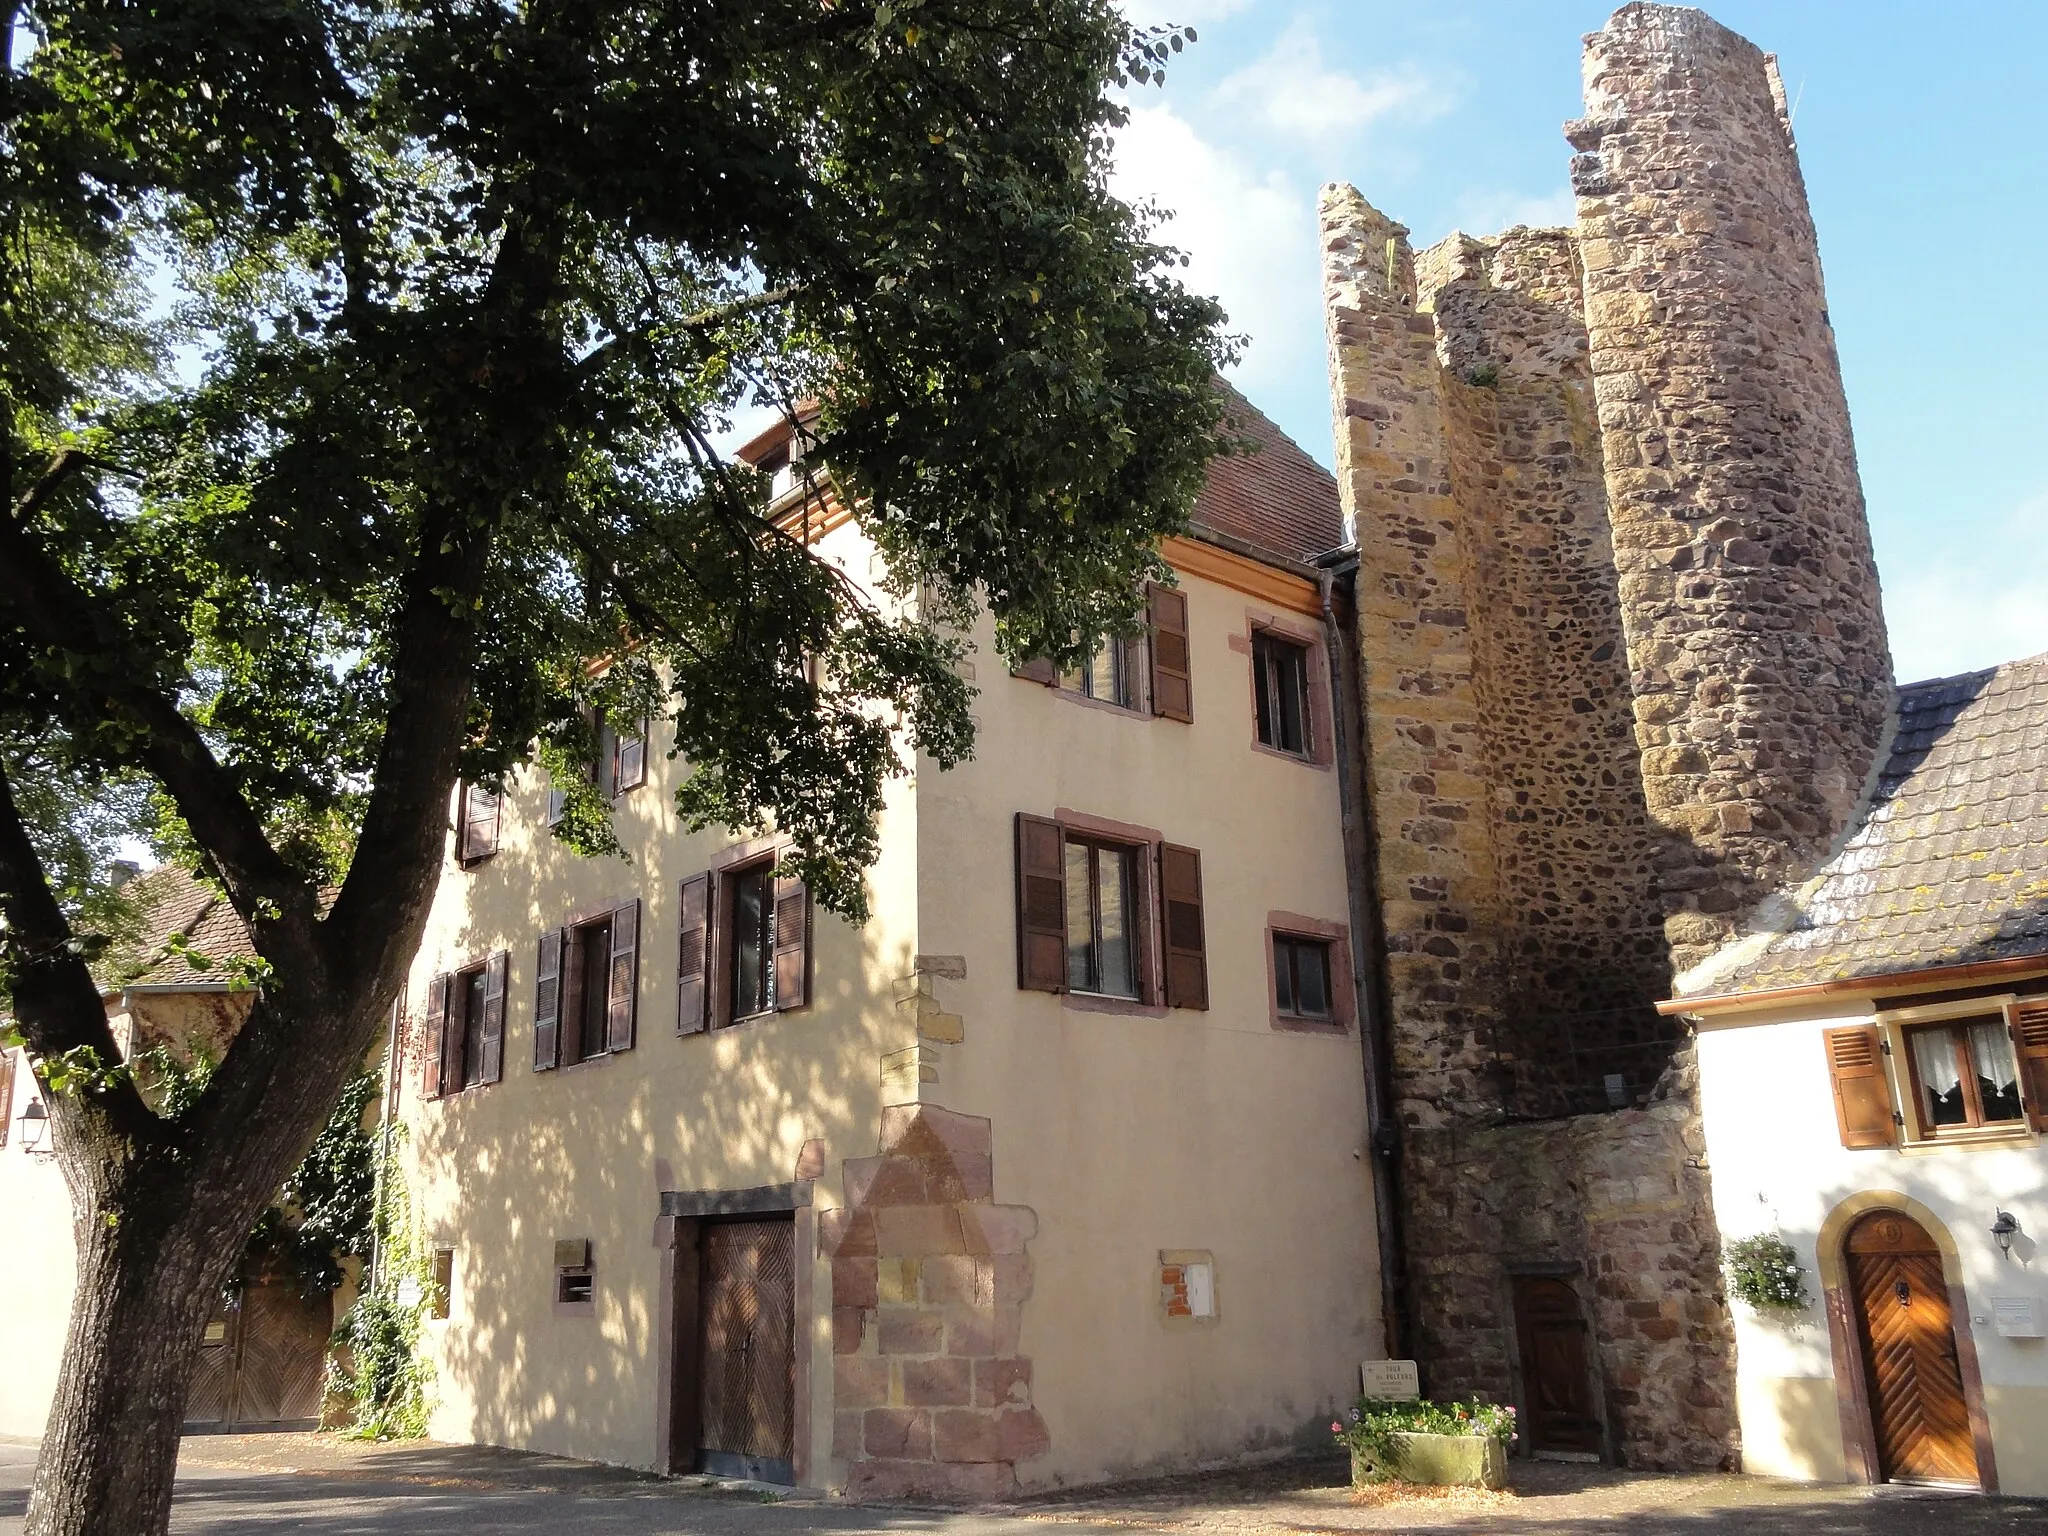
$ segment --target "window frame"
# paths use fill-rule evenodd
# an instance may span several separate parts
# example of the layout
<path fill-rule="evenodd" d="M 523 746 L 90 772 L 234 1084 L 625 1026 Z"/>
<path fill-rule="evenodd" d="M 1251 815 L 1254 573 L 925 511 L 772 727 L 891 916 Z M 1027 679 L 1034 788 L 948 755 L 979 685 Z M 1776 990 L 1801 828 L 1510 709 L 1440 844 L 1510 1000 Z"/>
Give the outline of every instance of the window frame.
<path fill-rule="evenodd" d="M 544 943 L 549 934 L 559 935 L 559 955 L 553 981 L 553 1060 L 542 1062 L 539 1040 L 535 1045 L 534 1071 L 567 1071 L 609 1060 L 637 1047 L 638 1010 L 643 981 L 641 960 L 646 944 L 647 903 L 636 895 L 577 909 L 553 928 L 539 931 Z M 632 979 L 625 1044 L 615 1045 L 610 1040 L 609 1003 L 609 974 L 619 955 L 615 929 L 621 912 L 633 911 Z M 585 1012 L 591 1007 L 588 971 L 588 950 L 580 935 L 602 926 L 607 934 L 607 984 L 603 992 L 607 1036 L 603 1050 L 584 1053 Z M 535 1016 L 536 1032 L 541 1022 L 540 1000 L 536 993 Z M 536 987 L 546 979 L 537 962 Z"/>
<path fill-rule="evenodd" d="M 1975 1012 L 1945 1019 L 1900 1024 L 1898 1055 L 1903 1062 L 1903 1085 L 1911 1101 L 1915 1140 L 1932 1141 L 2009 1133 L 2026 1127 L 2027 1111 L 2023 1100 L 2016 1116 L 1992 1122 L 1984 1117 L 1981 1092 L 1965 1031 L 1972 1025 L 1995 1022 L 2011 1057 L 2016 1089 L 2023 1092 L 2018 1056 L 2012 1045 L 2010 1013 L 2001 1008 L 1994 1014 Z M 1927 1112 L 1926 1091 L 1915 1046 L 1916 1037 L 1940 1032 L 1948 1035 L 1955 1060 L 1966 1120 L 1959 1124 L 1941 1125 L 1933 1123 Z"/>
<path fill-rule="evenodd" d="M 422 1095 L 433 1102 L 452 1099 L 502 1082 L 504 1037 L 509 1020 L 510 974 L 510 951 L 487 951 L 482 957 L 429 978 L 431 1010 L 431 988 L 445 986 L 436 1059 L 435 1092 Z M 490 1005 L 490 972 L 493 964 L 502 962 L 504 977 L 499 997 L 498 1073 L 492 1076 L 485 1055 L 486 1043 L 480 1032 L 481 1012 L 473 1018 L 469 1007 L 473 980 L 485 1009 Z M 472 1079 L 467 1070 L 473 1043 L 477 1075 Z"/>
<path fill-rule="evenodd" d="M 1316 627 L 1284 614 L 1246 608 L 1244 631 L 1229 636 L 1230 647 L 1245 658 L 1249 730 L 1248 743 L 1253 752 L 1322 770 L 1334 769 L 1334 701 L 1326 635 Z M 1303 654 L 1303 728 L 1307 739 L 1305 751 L 1293 751 L 1269 745 L 1259 738 L 1259 714 L 1263 683 L 1259 653 L 1261 637 L 1299 649 Z"/>
<path fill-rule="evenodd" d="M 1350 951 L 1349 925 L 1294 912 L 1274 910 L 1267 914 L 1264 936 L 1269 1024 L 1275 1032 L 1347 1037 L 1352 1031 L 1356 1022 L 1355 984 Z M 1279 944 L 1284 941 L 1325 945 L 1327 955 L 1330 1011 L 1328 1017 L 1282 1012 L 1279 999 Z"/>
<path fill-rule="evenodd" d="M 1254 626 L 1251 637 L 1254 702 L 1254 732 L 1261 745 L 1276 753 L 1314 762 L 1319 741 L 1311 698 L 1312 655 L 1310 645 L 1266 626 Z M 1300 747 L 1287 746 L 1283 740 L 1288 713 L 1284 696 L 1285 684 L 1298 681 L 1299 693 L 1293 714 L 1302 739 Z"/>
<path fill-rule="evenodd" d="M 452 1315 L 452 1303 L 456 1247 L 452 1244 L 438 1243 L 432 1247 L 431 1268 L 429 1321 L 448 1321 Z"/>
<path fill-rule="evenodd" d="M 709 869 L 701 872 L 707 879 L 705 916 L 704 1021 L 701 1027 L 679 1016 L 678 1031 L 680 1035 L 712 1035 L 726 1029 L 808 1011 L 816 1004 L 814 974 L 818 929 L 816 905 L 807 887 L 778 871 L 794 845 L 788 837 L 777 835 L 734 843 L 713 858 Z M 768 1008 L 736 1017 L 734 1013 L 734 890 L 737 880 L 765 870 L 769 904 L 767 935 Z M 786 944 L 781 922 L 783 902 L 800 894 L 802 902 L 801 944 Z M 784 952 L 798 950 L 801 972 L 788 992 L 783 991 Z"/>
<path fill-rule="evenodd" d="M 1129 907 L 1130 971 L 1134 992 L 1127 993 L 1075 987 L 1072 982 L 1073 937 L 1069 923 L 1066 995 L 1098 1001 L 1128 1004 L 1144 1004 L 1151 1000 L 1147 974 L 1152 946 L 1147 941 L 1152 915 L 1148 909 L 1148 891 L 1142 873 L 1148 861 L 1148 846 L 1062 826 L 1062 862 L 1070 849 L 1086 849 L 1091 876 L 1088 888 L 1091 946 L 1098 951 L 1096 970 L 1100 971 L 1101 917 L 1099 857 L 1104 851 L 1129 862 Z M 1073 896 L 1068 882 L 1069 916 Z"/>
<path fill-rule="evenodd" d="M 1125 715 L 1151 719 L 1148 684 L 1149 658 L 1146 636 L 1105 636 L 1097 655 L 1105 648 L 1114 654 L 1113 669 L 1122 686 L 1124 698 L 1105 697 L 1091 691 L 1092 664 L 1058 675 L 1055 681 L 1055 691 L 1062 697 L 1078 703 L 1093 705 Z"/>
<path fill-rule="evenodd" d="M 712 918 L 718 946 L 719 976 L 713 1027 L 733 1027 L 773 1016 L 778 1011 L 775 972 L 776 927 L 775 870 L 779 854 L 771 852 L 740 861 L 717 872 L 717 901 Z M 758 877 L 764 886 L 761 968 L 765 1006 L 743 1014 L 738 1011 L 738 946 L 743 937 L 736 921 L 739 882 Z"/>
<path fill-rule="evenodd" d="M 2042 998 L 2004 992 L 1898 1008 L 1875 1007 L 1863 1020 L 1877 1029 L 1884 1069 L 1884 1081 L 1893 1112 L 1894 1150 L 1923 1153 L 1938 1147 L 1986 1143 L 2036 1143 L 2043 1137 L 2032 1125 L 2037 1108 L 2014 1035 L 2017 1007 Z M 1922 1113 L 1920 1079 L 1910 1037 L 1925 1026 L 1957 1028 L 1968 1023 L 1995 1021 L 2002 1026 L 2017 1069 L 2022 1112 L 2015 1120 L 1982 1122 L 1973 1071 L 1963 1073 L 1965 1100 L 1975 1118 L 1964 1125 L 1932 1127 Z M 1852 1026 L 1859 1021 L 1848 1018 L 1824 1021 L 1822 1029 Z"/>

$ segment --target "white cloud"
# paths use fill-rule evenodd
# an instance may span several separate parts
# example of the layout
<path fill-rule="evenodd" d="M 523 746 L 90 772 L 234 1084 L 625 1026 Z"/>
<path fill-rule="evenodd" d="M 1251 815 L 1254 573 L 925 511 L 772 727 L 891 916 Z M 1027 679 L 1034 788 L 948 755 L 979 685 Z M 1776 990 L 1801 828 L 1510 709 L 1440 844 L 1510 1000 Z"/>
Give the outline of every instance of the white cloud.
<path fill-rule="evenodd" d="M 1896 674 L 1901 682 L 1966 672 L 2048 650 L 2048 490 L 2029 496 L 1970 543 L 1975 555 L 1958 549 L 1931 559 L 1919 558 L 1884 571 L 1884 602 Z"/>
<path fill-rule="evenodd" d="M 1236 155 L 1205 140 L 1189 123 L 1164 106 L 1133 107 L 1128 125 L 1117 134 L 1112 189 L 1124 200 L 1154 199 L 1171 214 L 1158 236 L 1188 254 L 1190 264 L 1181 277 L 1190 289 L 1218 297 L 1230 314 L 1229 328 L 1252 338 L 1235 376 L 1248 391 L 1300 378 L 1303 368 L 1319 379 L 1322 373 L 1319 267 L 1313 195 L 1277 171 L 1258 172 Z"/>
<path fill-rule="evenodd" d="M 1160 25 L 1199 25 L 1222 20 L 1248 8 L 1252 0 L 1125 0 L 1121 8 L 1127 20 L 1137 27 Z"/>
<path fill-rule="evenodd" d="M 1382 118 L 1397 116 L 1421 122 L 1448 110 L 1454 94 L 1451 88 L 1413 64 L 1369 71 L 1362 76 L 1326 66 L 1320 42 L 1305 21 L 1296 20 L 1265 55 L 1227 77 L 1216 89 L 1216 102 L 1244 110 L 1254 121 L 1285 137 L 1323 142 L 1352 138 Z"/>

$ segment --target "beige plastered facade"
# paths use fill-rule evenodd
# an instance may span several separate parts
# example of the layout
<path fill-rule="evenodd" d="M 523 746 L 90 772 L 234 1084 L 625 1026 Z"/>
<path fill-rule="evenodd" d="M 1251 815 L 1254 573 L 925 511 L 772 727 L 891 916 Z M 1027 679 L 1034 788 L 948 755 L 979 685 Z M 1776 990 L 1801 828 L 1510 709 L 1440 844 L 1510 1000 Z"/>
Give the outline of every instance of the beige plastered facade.
<path fill-rule="evenodd" d="M 1738 1396 L 1746 1471 L 1818 1481 L 1867 1481 L 1854 1441 L 1870 1433 L 1838 1386 L 1862 1367 L 1833 1341 L 1822 1298 L 1843 1279 L 1843 1244 L 1853 1220 L 1872 1208 L 1898 1210 L 1918 1220 L 1940 1246 L 1952 1294 L 1962 1294 L 1954 1323 L 1965 1353 L 1974 1350 L 1982 1412 L 2001 1493 L 2048 1497 L 2048 1339 L 2002 1337 L 1994 1322 L 1997 1298 L 2030 1297 L 2048 1314 L 2048 1187 L 2048 1141 L 2024 1131 L 1967 1145 L 1906 1144 L 1885 1150 L 1842 1147 L 1822 1040 L 1825 1029 L 1885 1021 L 1881 1000 L 1843 997 L 1705 1016 L 1699 1034 L 1701 1100 L 1717 1219 L 1726 1241 L 1773 1232 L 1798 1253 L 1813 1306 L 1787 1321 L 1730 1303 L 1736 1321 Z M 2015 1212 L 2023 1227 L 2008 1258 L 1987 1232 L 1999 1209 Z M 1995 1009 L 1996 995 L 1971 1004 Z"/>
<path fill-rule="evenodd" d="M 1360 1044 L 1355 1029 L 1276 1030 L 1270 998 L 1268 916 L 1349 922 L 1336 773 L 1255 746 L 1249 636 L 1261 624 L 1311 640 L 1328 728 L 1329 677 L 1314 582 L 1205 554 L 1206 577 L 1186 573 L 1195 720 L 1185 724 L 1086 700 L 1007 674 L 986 627 L 971 637 L 978 739 L 973 760 L 946 773 L 926 761 L 890 786 L 865 927 L 816 913 L 809 1007 L 685 1038 L 676 1034 L 679 882 L 726 861 L 734 839 L 679 831 L 671 798 L 682 771 L 656 726 L 646 784 L 619 797 L 616 826 L 632 860 L 576 857 L 543 827 L 544 781 L 531 773 L 507 788 L 497 855 L 466 871 L 449 860 L 407 996 L 416 1018 L 432 976 L 509 952 L 503 1080 L 423 1103 L 416 1058 L 403 1073 L 401 1161 L 423 1239 L 455 1249 L 450 1318 L 428 1324 L 436 1437 L 666 1468 L 668 1190 L 701 1194 L 797 1183 L 810 1202 L 798 1212 L 798 1481 L 812 1486 L 986 1492 L 1214 1461 L 1316 1434 L 1356 1388 L 1358 1361 L 1382 1352 Z M 1147 833 L 1201 850 L 1210 1005 L 1206 1011 L 1098 1004 L 1018 989 L 1013 820 L 1017 812 Z M 538 934 L 582 910 L 632 897 L 642 900 L 636 1042 L 632 1050 L 547 1073 L 532 1070 Z M 969 1167 L 964 1203 L 855 1212 L 879 1150 L 916 1124 L 992 1153 L 992 1180 Z M 1166 1319 L 1160 1300 L 1160 1254 L 1173 1249 L 1213 1253 L 1218 1317 L 1199 1328 Z M 593 1247 L 594 1303 L 580 1316 L 554 1304 L 554 1243 L 587 1238 Z M 849 522 L 818 544 L 858 579 L 869 575 L 870 546 Z"/>

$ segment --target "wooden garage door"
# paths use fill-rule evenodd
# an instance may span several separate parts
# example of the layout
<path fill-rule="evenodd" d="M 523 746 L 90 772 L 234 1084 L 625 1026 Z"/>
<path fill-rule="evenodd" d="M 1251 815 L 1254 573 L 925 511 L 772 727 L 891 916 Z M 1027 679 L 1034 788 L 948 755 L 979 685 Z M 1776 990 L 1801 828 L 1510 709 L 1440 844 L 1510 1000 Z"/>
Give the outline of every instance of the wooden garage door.
<path fill-rule="evenodd" d="M 1849 1281 L 1854 1298 L 1881 1472 L 1891 1480 L 1977 1483 L 1978 1470 L 1963 1389 L 1949 1296 L 1939 1251 L 1924 1229 L 1903 1214 L 1883 1210 L 1866 1216 L 1852 1229 L 1847 1242 Z"/>
<path fill-rule="evenodd" d="M 251 1281 L 232 1305 L 224 1306 L 208 1324 L 185 1414 L 187 1430 L 248 1430 L 316 1426 L 321 1409 L 325 1363 L 333 1325 L 331 1297 L 304 1298 L 294 1284 L 282 1281 Z"/>

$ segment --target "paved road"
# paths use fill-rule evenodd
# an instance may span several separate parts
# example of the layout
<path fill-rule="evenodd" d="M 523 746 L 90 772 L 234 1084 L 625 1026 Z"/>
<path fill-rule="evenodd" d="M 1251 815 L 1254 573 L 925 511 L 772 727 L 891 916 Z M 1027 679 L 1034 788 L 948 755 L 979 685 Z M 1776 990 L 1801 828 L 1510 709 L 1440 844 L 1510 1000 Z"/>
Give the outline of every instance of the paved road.
<path fill-rule="evenodd" d="M 692 1488 L 578 1463 L 474 1448 L 431 1446 L 351 1447 L 309 1437 L 273 1436 L 187 1442 L 172 1525 L 179 1536 L 244 1536 L 287 1531 L 303 1536 L 394 1536 L 445 1532 L 505 1536 L 772 1536 L 811 1530 L 877 1536 L 1048 1536 L 1159 1530 L 1210 1536 L 1325 1536 L 1354 1531 L 1450 1530 L 1485 1535 L 1591 1536 L 1619 1531 L 1647 1536 L 2048 1536 L 2048 1504 L 1950 1495 L 1868 1494 L 1727 1477 L 1659 1478 L 1582 1469 L 1518 1468 L 1520 1488 L 1514 1499 L 1361 1509 L 1333 1482 L 1333 1467 L 1297 1464 L 1075 1494 L 982 1512 L 857 1507 Z M 19 1532 L 34 1449 L 20 1442 L 0 1444 L 0 1536 Z"/>

